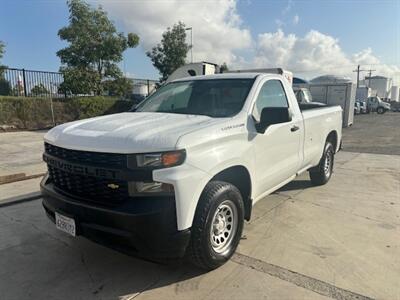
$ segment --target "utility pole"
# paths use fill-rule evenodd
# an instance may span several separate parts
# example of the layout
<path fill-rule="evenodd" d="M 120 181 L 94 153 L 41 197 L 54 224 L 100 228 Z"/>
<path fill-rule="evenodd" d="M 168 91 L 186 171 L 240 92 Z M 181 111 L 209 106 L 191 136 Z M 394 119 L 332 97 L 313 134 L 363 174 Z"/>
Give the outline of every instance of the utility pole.
<path fill-rule="evenodd" d="M 185 28 L 186 32 L 188 30 L 190 30 L 190 38 L 191 54 L 191 63 L 193 63 L 193 31 L 192 27 L 188 27 L 190 28 Z"/>
<path fill-rule="evenodd" d="M 368 76 L 369 80 L 368 83 L 368 87 L 370 87 L 371 77 L 373 71 L 377 71 L 375 70 L 370 69 L 369 71 L 368 69 L 369 74 L 369 78 Z"/>
<path fill-rule="evenodd" d="M 357 88 L 359 88 L 359 78 L 360 72 L 369 71 L 367 70 L 362 70 L 360 69 L 360 65 L 358 65 L 356 70 L 353 70 L 353 72 L 357 72 Z"/>

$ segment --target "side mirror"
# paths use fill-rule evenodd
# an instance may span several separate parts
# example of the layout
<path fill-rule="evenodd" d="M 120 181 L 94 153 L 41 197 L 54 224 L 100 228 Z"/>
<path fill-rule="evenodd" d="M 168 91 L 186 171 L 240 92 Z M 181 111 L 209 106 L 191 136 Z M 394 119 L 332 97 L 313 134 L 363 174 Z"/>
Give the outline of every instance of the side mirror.
<path fill-rule="evenodd" d="M 255 124 L 256 129 L 258 133 L 265 133 L 265 130 L 270 126 L 274 124 L 286 123 L 291 121 L 291 115 L 289 109 L 290 108 L 278 107 L 266 107 L 268 108 L 263 108 L 261 113 L 260 120 L 259 122 Z"/>

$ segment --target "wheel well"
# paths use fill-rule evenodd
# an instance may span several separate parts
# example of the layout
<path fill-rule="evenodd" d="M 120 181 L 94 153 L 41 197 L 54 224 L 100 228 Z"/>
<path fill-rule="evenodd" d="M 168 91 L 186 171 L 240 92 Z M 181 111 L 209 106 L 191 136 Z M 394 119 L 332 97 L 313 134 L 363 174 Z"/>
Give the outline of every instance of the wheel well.
<path fill-rule="evenodd" d="M 250 220 L 252 207 L 251 190 L 251 180 L 250 175 L 247 169 L 243 166 L 234 166 L 226 169 L 220 172 L 213 177 L 210 181 L 215 181 L 215 180 L 228 182 L 237 187 L 241 194 L 242 198 L 244 202 L 245 214 L 245 218 L 248 222 Z"/>
<path fill-rule="evenodd" d="M 332 144 L 334 148 L 335 153 L 336 152 L 338 139 L 337 134 L 337 132 L 335 131 L 331 131 L 327 137 L 326 141 L 330 141 Z"/>

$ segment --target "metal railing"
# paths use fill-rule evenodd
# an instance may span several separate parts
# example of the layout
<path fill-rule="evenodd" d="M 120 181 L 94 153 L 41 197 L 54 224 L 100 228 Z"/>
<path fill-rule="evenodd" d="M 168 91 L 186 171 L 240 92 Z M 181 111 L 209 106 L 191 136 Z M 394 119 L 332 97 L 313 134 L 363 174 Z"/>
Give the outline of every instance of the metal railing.
<path fill-rule="evenodd" d="M 34 97 L 40 96 L 41 97 L 52 97 L 54 98 L 65 97 L 64 94 L 59 92 L 59 87 L 63 80 L 63 75 L 58 72 L 39 71 L 13 68 L 4 68 L 0 80 L 3 81 L 0 88 L 0 94 L 3 95 L 19 96 Z"/>
<path fill-rule="evenodd" d="M 40 97 L 63 98 L 69 96 L 73 96 L 75 95 L 65 93 L 60 90 L 60 86 L 64 80 L 63 73 L 57 72 L 41 71 L 3 67 L 0 71 L 0 95 L 34 97 Z M 157 87 L 158 81 L 155 80 L 130 78 L 133 82 L 133 89 L 130 98 L 136 100 L 140 100 L 148 96 Z M 108 94 L 106 90 L 104 94 Z"/>

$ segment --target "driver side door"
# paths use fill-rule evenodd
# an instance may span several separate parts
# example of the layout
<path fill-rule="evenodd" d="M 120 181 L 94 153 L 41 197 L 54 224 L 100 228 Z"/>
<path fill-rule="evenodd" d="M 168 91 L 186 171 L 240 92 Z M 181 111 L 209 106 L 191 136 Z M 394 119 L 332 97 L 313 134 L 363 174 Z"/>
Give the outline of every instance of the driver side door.
<path fill-rule="evenodd" d="M 303 130 L 303 123 L 298 119 L 293 119 L 288 122 L 270 125 L 263 134 L 256 132 L 253 142 L 254 143 L 257 187 L 258 187 L 257 195 L 258 196 L 280 184 L 296 173 L 300 165 L 300 153 L 301 141 Z M 255 119 L 259 119 L 262 109 L 268 107 L 275 107 L 290 108 L 288 99 L 281 81 L 276 79 L 270 79 L 263 84 L 256 99 L 253 111 L 253 115 Z"/>

